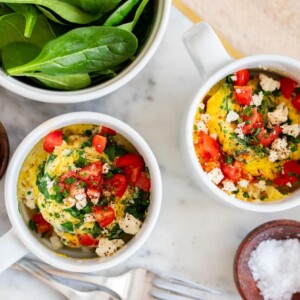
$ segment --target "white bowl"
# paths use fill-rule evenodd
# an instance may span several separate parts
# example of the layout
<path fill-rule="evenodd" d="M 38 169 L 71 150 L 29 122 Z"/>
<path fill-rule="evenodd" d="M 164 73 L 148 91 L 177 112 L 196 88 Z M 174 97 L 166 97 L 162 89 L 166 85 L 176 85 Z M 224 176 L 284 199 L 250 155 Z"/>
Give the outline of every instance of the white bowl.
<path fill-rule="evenodd" d="M 167 26 L 172 2 L 169 0 L 157 0 L 157 4 L 155 10 L 153 23 L 151 32 L 142 49 L 134 61 L 114 78 L 94 86 L 75 91 L 54 91 L 36 87 L 22 82 L 12 77 L 6 75 L 4 71 L 0 68 L 0 85 L 9 90 L 19 95 L 36 101 L 52 103 L 73 103 L 82 102 L 99 98 L 111 93 L 124 85 L 132 79 L 144 68 L 156 51 L 161 41 Z"/>
<path fill-rule="evenodd" d="M 281 201 L 260 203 L 247 202 L 233 197 L 224 192 L 209 179 L 206 173 L 202 168 L 195 151 L 193 140 L 193 129 L 194 119 L 199 106 L 210 89 L 218 82 L 226 77 L 226 76 L 244 68 L 249 69 L 257 68 L 266 69 L 290 77 L 299 82 L 300 82 L 300 62 L 294 59 L 288 57 L 276 55 L 259 55 L 247 57 L 237 60 L 233 60 L 225 50 L 210 26 L 206 23 L 200 23 L 195 25 L 185 36 L 185 43 L 194 61 L 202 76 L 202 82 L 199 83 L 199 89 L 195 96 L 192 100 L 185 115 L 182 136 L 182 147 L 187 164 L 190 169 L 194 179 L 199 186 L 210 196 L 212 196 L 220 201 L 245 210 L 257 212 L 274 212 L 286 210 L 300 205 L 300 189 L 298 189 L 289 196 Z"/>
<path fill-rule="evenodd" d="M 128 258 L 140 248 L 149 236 L 157 221 L 161 205 L 162 193 L 162 182 L 159 167 L 154 155 L 148 145 L 140 135 L 133 129 L 121 121 L 112 117 L 102 114 L 90 112 L 75 112 L 77 113 L 64 114 L 49 120 L 39 126 L 35 129 L 24 139 L 15 152 L 12 158 L 7 171 L 5 185 L 5 202 L 8 215 L 14 229 L 0 238 L 0 253 L 2 258 L 0 264 L 0 272 L 30 251 L 45 262 L 55 267 L 69 271 L 80 272 L 90 272 L 102 270 L 112 267 L 124 261 Z M 72 124 L 97 124 L 106 126 L 112 128 L 129 140 L 144 159 L 149 169 L 152 187 L 150 203 L 147 216 L 138 234 L 129 241 L 124 247 L 111 257 L 84 259 L 67 257 L 58 254 L 40 242 L 25 223 L 19 211 L 17 197 L 17 182 L 22 164 L 32 148 L 51 130 L 58 129 Z M 23 243 L 18 243 L 17 236 Z"/>

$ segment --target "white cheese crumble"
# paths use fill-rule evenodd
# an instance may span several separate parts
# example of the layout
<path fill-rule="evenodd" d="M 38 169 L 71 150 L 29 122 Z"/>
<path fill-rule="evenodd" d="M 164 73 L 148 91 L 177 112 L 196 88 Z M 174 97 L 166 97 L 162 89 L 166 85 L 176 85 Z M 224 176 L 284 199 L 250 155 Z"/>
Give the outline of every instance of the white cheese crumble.
<path fill-rule="evenodd" d="M 262 73 L 259 74 L 260 84 L 261 86 L 264 91 L 268 91 L 272 92 L 280 88 L 280 82 Z"/>
<path fill-rule="evenodd" d="M 46 178 L 46 182 L 47 186 L 46 184 L 47 189 L 51 189 L 53 187 L 54 183 L 54 181 L 51 181 L 47 176 Z"/>
<path fill-rule="evenodd" d="M 85 214 L 84 217 L 84 223 L 96 222 L 94 221 L 96 221 L 93 214 L 91 213 L 89 214 Z"/>
<path fill-rule="evenodd" d="M 286 138 L 277 138 L 272 144 L 269 156 L 269 160 L 272 162 L 274 162 L 277 160 L 282 160 L 288 158 L 291 153 L 291 151 L 288 147 L 288 146 Z"/>
<path fill-rule="evenodd" d="M 120 228 L 126 233 L 133 235 L 137 234 L 137 233 L 142 225 L 142 222 L 130 214 L 126 213 L 126 214 L 121 220 L 120 218 L 119 224 Z"/>
<path fill-rule="evenodd" d="M 26 191 L 25 200 L 25 204 L 28 208 L 33 209 L 37 208 L 36 207 L 35 202 L 33 195 L 33 189 L 31 188 Z"/>
<path fill-rule="evenodd" d="M 63 246 L 63 245 L 59 237 L 55 235 L 54 235 L 49 238 L 49 239 L 53 248 L 53 249 L 57 250 L 62 248 Z"/>
<path fill-rule="evenodd" d="M 248 186 L 249 182 L 248 180 L 243 179 L 239 181 L 238 184 L 240 186 L 244 188 L 246 188 Z"/>
<path fill-rule="evenodd" d="M 295 293 L 300 292 L 300 275 L 299 271 L 300 267 L 300 243 L 298 239 L 294 239 L 278 240 L 270 239 L 261 242 L 255 250 L 251 253 L 248 265 L 251 271 L 253 277 L 260 292 L 264 299 L 281 300 L 290 300 Z"/>
<path fill-rule="evenodd" d="M 292 185 L 289 181 L 286 185 L 289 187 L 292 187 Z"/>
<path fill-rule="evenodd" d="M 110 170 L 110 167 L 108 163 L 104 163 L 106 164 L 103 164 L 102 168 L 102 172 L 103 174 L 107 174 Z"/>
<path fill-rule="evenodd" d="M 244 132 L 243 134 L 242 128 L 245 124 L 245 122 L 241 122 L 243 123 L 239 123 L 237 127 L 234 132 L 235 132 L 240 139 L 244 139 L 245 137 Z"/>
<path fill-rule="evenodd" d="M 198 130 L 201 131 L 205 131 L 203 132 L 208 133 L 208 129 L 206 125 L 203 121 L 198 121 L 196 124 Z"/>
<path fill-rule="evenodd" d="M 268 115 L 268 121 L 273 125 L 279 125 L 287 121 L 288 119 L 288 107 L 284 106 L 284 104 L 281 104 L 277 106 L 277 107 L 273 112 L 269 112 Z"/>
<path fill-rule="evenodd" d="M 232 81 L 236 81 L 237 80 L 237 76 L 236 75 L 232 75 L 231 78 Z"/>
<path fill-rule="evenodd" d="M 199 107 L 202 111 L 203 109 L 204 111 L 205 107 L 204 103 L 200 103 Z"/>
<path fill-rule="evenodd" d="M 238 190 L 235 185 L 231 180 L 227 180 L 223 181 L 223 189 L 224 191 L 233 192 Z"/>
<path fill-rule="evenodd" d="M 83 195 L 79 198 L 81 199 L 77 199 L 75 195 L 75 197 L 77 201 L 76 202 L 76 208 L 79 210 L 83 209 L 87 204 L 87 199 L 85 194 L 81 194 Z"/>
<path fill-rule="evenodd" d="M 216 184 L 219 184 L 222 180 L 224 177 L 224 176 L 220 168 L 215 168 L 208 173 L 207 174 L 209 179 Z"/>
<path fill-rule="evenodd" d="M 282 131 L 283 133 L 294 137 L 297 138 L 297 137 L 300 133 L 300 125 L 298 124 L 294 124 L 290 125 L 285 125 L 281 126 L 283 130 Z"/>
<path fill-rule="evenodd" d="M 261 180 L 257 183 L 255 183 L 255 186 L 262 191 L 265 191 L 266 187 L 266 182 L 263 180 Z"/>
<path fill-rule="evenodd" d="M 124 241 L 120 239 L 109 240 L 108 238 L 101 238 L 99 241 L 99 243 L 96 249 L 96 252 L 99 257 L 111 256 L 119 249 L 124 245 Z"/>
<path fill-rule="evenodd" d="M 233 111 L 229 111 L 226 117 L 226 122 L 231 123 L 229 122 L 233 122 L 239 119 L 239 115 L 235 112 Z"/>
<path fill-rule="evenodd" d="M 71 197 L 66 197 L 68 198 L 63 199 L 64 206 L 63 207 L 64 209 L 67 208 L 65 209 L 69 208 L 74 207 L 76 203 L 76 199 L 75 199 Z"/>
<path fill-rule="evenodd" d="M 202 114 L 201 117 L 201 121 L 205 122 L 203 123 L 207 123 L 211 120 L 211 116 L 208 114 Z"/>
<path fill-rule="evenodd" d="M 69 156 L 72 152 L 72 150 L 68 148 L 64 149 L 61 153 L 61 155 L 65 156 Z"/>
<path fill-rule="evenodd" d="M 258 107 L 259 106 L 261 105 L 263 98 L 263 92 L 261 91 L 260 90 L 259 94 L 256 94 L 252 95 L 252 100 L 251 104 L 252 104 Z"/>

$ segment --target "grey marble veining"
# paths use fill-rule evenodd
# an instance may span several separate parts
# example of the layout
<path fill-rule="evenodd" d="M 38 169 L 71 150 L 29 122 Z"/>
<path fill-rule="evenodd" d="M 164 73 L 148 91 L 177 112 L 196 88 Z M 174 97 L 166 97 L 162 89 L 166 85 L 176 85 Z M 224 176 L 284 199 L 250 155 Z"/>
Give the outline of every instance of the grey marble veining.
<path fill-rule="evenodd" d="M 156 228 L 144 246 L 131 258 L 125 263 L 111 270 L 102 273 L 106 274 L 117 273 L 131 266 L 143 266 L 176 273 L 216 288 L 226 293 L 224 297 L 207 297 L 207 299 L 221 299 L 234 300 L 239 298 L 233 283 L 232 268 L 235 251 L 242 238 L 252 229 L 258 225 L 270 220 L 282 218 L 299 219 L 300 208 L 277 214 L 259 214 L 241 211 L 213 200 L 193 184 L 179 148 L 179 136 L 183 114 L 198 87 L 199 76 L 183 45 L 181 36 L 192 25 L 182 14 L 173 8 L 169 26 L 164 39 L 155 56 L 140 74 L 127 85 L 110 95 L 95 101 L 78 104 L 63 105 L 38 103 L 15 95 L 0 87 L 0 117 L 9 134 L 12 153 L 22 140 L 31 130 L 44 121 L 60 114 L 75 111 L 93 111 L 105 113 L 121 119 L 139 131 L 153 149 L 161 168 L 164 187 L 164 195 L 162 209 Z M 64 299 L 64 297 L 29 275 L 20 271 L 10 269 L 0 275 L 0 300 L 10 300 L 15 299 L 30 300 L 41 299 L 45 300 Z M 0 235 L 4 234 L 10 227 L 4 204 L 3 188 L 4 184 L 3 179 L 0 183 Z"/>

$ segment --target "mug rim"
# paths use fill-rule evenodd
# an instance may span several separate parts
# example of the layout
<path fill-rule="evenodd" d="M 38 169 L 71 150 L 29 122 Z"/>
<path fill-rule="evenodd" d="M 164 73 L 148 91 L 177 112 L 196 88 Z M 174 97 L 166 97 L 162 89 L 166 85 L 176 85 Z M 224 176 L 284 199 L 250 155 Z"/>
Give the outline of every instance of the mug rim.
<path fill-rule="evenodd" d="M 261 203 L 247 202 L 233 197 L 224 192 L 209 179 L 206 172 L 203 170 L 195 152 L 192 135 L 193 133 L 193 124 L 197 109 L 208 91 L 212 87 L 218 82 L 223 79 L 228 75 L 250 64 L 254 66 L 256 63 L 256 68 L 261 67 L 263 71 L 263 64 L 272 63 L 274 64 L 281 63 L 287 66 L 291 66 L 300 70 L 300 61 L 283 55 L 264 54 L 260 55 L 254 55 L 234 60 L 220 68 L 206 79 L 205 81 L 197 91 L 188 107 L 184 128 L 184 146 L 187 153 L 187 160 L 186 160 L 193 172 L 197 182 L 203 187 L 211 192 L 221 201 L 229 204 L 241 209 L 254 212 L 277 212 L 289 209 L 300 205 L 300 197 L 297 199 L 292 199 L 286 202 L 286 197 L 283 201 Z M 277 69 L 281 69 L 279 65 Z"/>
<path fill-rule="evenodd" d="M 75 272 L 91 272 L 98 271 L 110 268 L 124 261 L 135 253 L 144 243 L 151 233 L 157 222 L 161 206 L 162 196 L 162 182 L 159 167 L 156 159 L 151 149 L 144 139 L 131 127 L 125 123 L 111 116 L 99 113 L 89 112 L 76 112 L 57 116 L 44 122 L 29 133 L 20 144 L 15 151 L 8 168 L 5 181 L 5 204 L 9 219 L 18 237 L 29 250 L 43 261 L 57 268 Z M 150 205 L 148 210 L 148 214 L 138 234 L 121 249 L 111 257 L 84 259 L 65 257 L 56 253 L 42 244 L 31 232 L 21 215 L 18 209 L 17 186 L 20 171 L 25 159 L 33 147 L 50 131 L 54 129 L 58 129 L 73 124 L 86 124 L 107 125 L 114 129 L 130 141 L 144 159 L 150 171 L 152 187 Z"/>
<path fill-rule="evenodd" d="M 6 75 L 4 71 L 0 67 L 0 86 L 2 86 L 8 90 L 20 96 L 36 101 L 48 103 L 79 103 L 97 99 L 113 92 L 125 85 L 135 77 L 148 63 L 158 48 L 161 42 L 167 27 L 171 10 L 172 0 L 158 0 L 158 8 L 162 11 L 155 18 L 152 31 L 143 47 L 142 51 L 138 54 L 135 60 L 131 63 L 115 77 L 97 85 L 74 91 L 58 91 L 45 89 L 24 83 L 13 77 Z"/>

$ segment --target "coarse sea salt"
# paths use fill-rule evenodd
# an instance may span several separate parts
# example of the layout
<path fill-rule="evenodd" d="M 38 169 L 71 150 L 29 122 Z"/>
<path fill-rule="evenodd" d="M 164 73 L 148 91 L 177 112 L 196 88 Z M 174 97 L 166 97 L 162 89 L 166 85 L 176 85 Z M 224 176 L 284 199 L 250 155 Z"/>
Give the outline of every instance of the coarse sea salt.
<path fill-rule="evenodd" d="M 258 246 L 251 254 L 250 259 L 248 264 L 254 279 L 261 294 L 265 300 L 290 300 L 295 293 L 300 292 L 300 243 L 298 239 L 277 240 L 272 239 L 261 242 Z"/>

